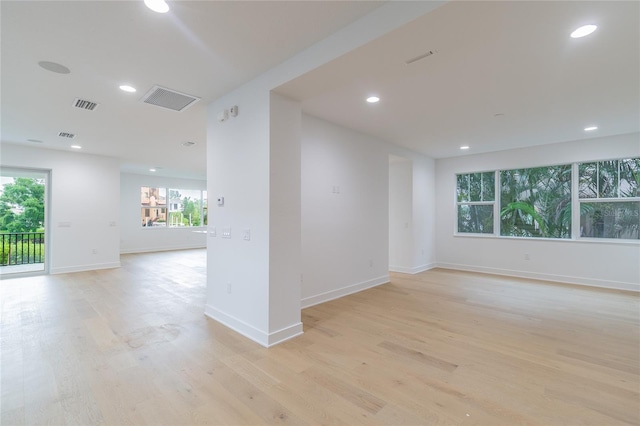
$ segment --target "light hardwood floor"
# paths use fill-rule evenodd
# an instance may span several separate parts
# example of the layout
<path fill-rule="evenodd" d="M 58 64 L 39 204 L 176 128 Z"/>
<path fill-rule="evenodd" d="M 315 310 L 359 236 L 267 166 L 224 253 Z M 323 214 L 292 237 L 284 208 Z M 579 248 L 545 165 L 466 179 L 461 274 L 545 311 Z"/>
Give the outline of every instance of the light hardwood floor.
<path fill-rule="evenodd" d="M 435 269 L 416 275 L 392 274 L 391 283 L 302 311 L 305 335 L 267 350 L 205 317 L 205 250 L 123 256 L 121 269 L 5 280 L 0 282 L 2 310 L 1 347 L 1 425 L 66 424 L 154 425 L 221 424 L 251 425 L 276 423 L 297 424 L 396 425 L 451 424 L 480 425 L 607 425 L 640 423 L 640 318 L 639 297 L 634 294 Z"/>

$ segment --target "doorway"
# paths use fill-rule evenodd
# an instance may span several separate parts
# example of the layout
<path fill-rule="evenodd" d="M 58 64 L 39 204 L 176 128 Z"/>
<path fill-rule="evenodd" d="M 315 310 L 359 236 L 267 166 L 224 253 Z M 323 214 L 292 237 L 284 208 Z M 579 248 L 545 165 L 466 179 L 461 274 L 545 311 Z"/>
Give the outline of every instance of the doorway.
<path fill-rule="evenodd" d="M 49 171 L 2 167 L 0 171 L 0 278 L 11 278 L 21 275 L 31 275 L 44 274 L 48 272 L 48 253 L 47 249 L 48 235 L 46 223 L 49 187 Z"/>

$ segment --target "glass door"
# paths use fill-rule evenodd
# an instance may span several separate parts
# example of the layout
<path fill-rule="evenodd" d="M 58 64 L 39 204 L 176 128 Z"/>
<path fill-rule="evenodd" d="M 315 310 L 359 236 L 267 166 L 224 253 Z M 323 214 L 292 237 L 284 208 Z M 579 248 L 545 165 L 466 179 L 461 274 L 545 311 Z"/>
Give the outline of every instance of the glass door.
<path fill-rule="evenodd" d="M 48 182 L 49 173 L 45 171 L 13 168 L 1 168 L 0 173 L 0 274 L 3 278 L 16 276 L 18 274 L 42 274 L 47 272 L 47 258 L 46 245 L 47 239 L 46 221 Z"/>

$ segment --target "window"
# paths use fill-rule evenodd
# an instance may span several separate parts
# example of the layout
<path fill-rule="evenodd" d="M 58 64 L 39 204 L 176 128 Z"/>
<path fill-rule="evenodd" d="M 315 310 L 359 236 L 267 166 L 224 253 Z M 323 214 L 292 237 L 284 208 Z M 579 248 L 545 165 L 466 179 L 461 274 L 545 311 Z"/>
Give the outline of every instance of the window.
<path fill-rule="evenodd" d="M 580 225 L 580 236 L 591 238 L 640 239 L 640 158 L 634 158 L 583 163 L 578 164 L 579 178 Z"/>
<path fill-rule="evenodd" d="M 202 226 L 202 191 L 198 190 L 191 190 L 169 189 L 170 202 L 169 219 L 169 226 L 174 227 L 181 227 Z"/>
<path fill-rule="evenodd" d="M 207 206 L 206 191 L 194 190 L 141 187 L 142 227 L 169 227 L 173 228 L 182 227 L 195 227 L 202 226 L 207 224 Z"/>
<path fill-rule="evenodd" d="M 500 171 L 500 235 L 505 236 L 538 237 L 547 238 L 571 238 L 571 165 L 554 166 Z"/>
<path fill-rule="evenodd" d="M 166 225 L 166 188 L 145 187 L 141 187 L 141 211 L 142 227 L 158 227 Z"/>
<path fill-rule="evenodd" d="M 485 172 L 483 173 L 474 173 L 457 175 L 457 201 L 458 233 L 493 234 L 494 230 L 493 220 L 493 216 L 495 197 L 495 172 Z"/>
<path fill-rule="evenodd" d="M 640 157 L 602 161 L 477 173 L 456 174 L 457 234 L 488 234 L 512 237 L 555 238 L 561 239 L 596 238 L 640 240 Z M 577 188 L 577 193 L 572 193 L 572 188 Z M 572 227 L 572 218 L 577 222 Z"/>

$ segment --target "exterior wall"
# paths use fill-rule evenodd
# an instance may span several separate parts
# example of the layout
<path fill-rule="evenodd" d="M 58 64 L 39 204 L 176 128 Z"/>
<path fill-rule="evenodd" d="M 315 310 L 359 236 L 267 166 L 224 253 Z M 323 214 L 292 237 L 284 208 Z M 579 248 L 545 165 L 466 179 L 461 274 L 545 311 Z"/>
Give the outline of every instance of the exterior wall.
<path fill-rule="evenodd" d="M 559 240 L 456 236 L 455 177 L 456 173 L 502 169 L 524 168 L 556 164 L 640 156 L 640 133 L 611 137 L 599 138 L 484 154 L 436 160 L 437 183 L 436 220 L 438 224 L 436 235 L 437 265 L 442 267 L 550 280 L 640 291 L 640 245 L 638 241 L 609 241 Z M 529 259 L 525 261 L 525 253 Z"/>
<path fill-rule="evenodd" d="M 1 144 L 1 166 L 6 167 L 29 168 L 50 171 L 49 187 L 50 201 L 48 205 L 46 227 L 50 235 L 47 259 L 51 274 L 118 267 L 120 263 L 119 256 L 119 242 L 120 230 L 119 217 L 120 195 L 120 173 L 118 161 L 114 158 L 71 152 L 52 150 L 9 144 Z"/>
<path fill-rule="evenodd" d="M 205 227 L 172 228 L 168 227 L 155 227 L 149 228 L 141 226 L 141 187 L 206 190 L 206 181 L 200 180 L 184 179 L 156 176 L 122 173 L 120 183 L 121 202 L 120 207 L 120 222 L 121 226 L 120 245 L 120 253 L 133 253 L 198 248 L 206 247 Z M 149 219 L 155 218 L 155 213 L 151 211 Z M 149 205 L 151 210 L 154 203 L 150 200 Z"/>

